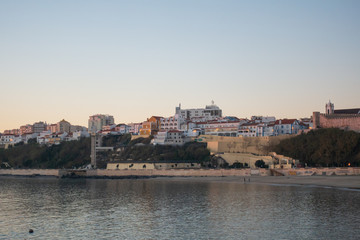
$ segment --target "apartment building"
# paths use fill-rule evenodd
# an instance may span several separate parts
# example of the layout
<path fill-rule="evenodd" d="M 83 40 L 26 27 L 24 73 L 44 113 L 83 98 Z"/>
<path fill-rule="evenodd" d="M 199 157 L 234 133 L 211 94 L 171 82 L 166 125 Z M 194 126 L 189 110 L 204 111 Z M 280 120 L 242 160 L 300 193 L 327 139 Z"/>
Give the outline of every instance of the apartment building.
<path fill-rule="evenodd" d="M 114 117 L 110 115 L 97 114 L 97 115 L 90 116 L 88 122 L 88 131 L 91 133 L 95 133 L 103 129 L 102 128 L 102 127 L 108 125 L 113 125 L 114 123 Z"/>

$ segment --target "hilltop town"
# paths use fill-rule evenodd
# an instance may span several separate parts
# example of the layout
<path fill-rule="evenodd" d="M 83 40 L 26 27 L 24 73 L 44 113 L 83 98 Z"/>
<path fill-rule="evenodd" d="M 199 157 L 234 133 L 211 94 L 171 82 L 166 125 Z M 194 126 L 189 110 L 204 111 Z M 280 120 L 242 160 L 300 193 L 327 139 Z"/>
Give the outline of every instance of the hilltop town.
<path fill-rule="evenodd" d="M 91 156 L 102 155 L 95 153 L 110 150 L 114 152 L 110 157 L 107 153 L 106 160 L 108 169 L 130 168 L 128 162 L 136 159 L 126 158 L 119 153 L 125 148 L 113 148 L 116 146 L 103 146 L 103 137 L 131 136 L 127 142 L 141 138 L 148 139 L 148 143 L 154 146 L 167 146 L 180 147 L 191 142 L 205 143 L 208 150 L 217 161 L 213 166 L 219 166 L 262 167 L 272 165 L 276 161 L 280 167 L 290 168 L 298 165 L 299 161 L 295 159 L 271 152 L 280 141 L 317 129 L 328 128 L 336 128 L 360 132 L 360 109 L 346 109 L 334 110 L 334 104 L 329 101 L 325 106 L 325 113 L 314 112 L 312 117 L 297 119 L 277 119 L 272 116 L 253 116 L 249 119 L 232 116 L 223 116 L 222 109 L 213 102 L 203 108 L 182 109 L 180 104 L 175 109 L 174 115 L 165 117 L 161 116 L 151 116 L 141 123 L 120 123 L 116 124 L 113 116 L 105 114 L 97 114 L 89 117 L 87 127 L 73 125 L 64 119 L 54 124 L 48 124 L 44 122 L 38 122 L 21 126 L 17 129 L 7 130 L 0 134 L 0 148 L 6 149 L 30 143 L 36 143 L 43 146 L 59 145 L 63 142 L 76 141 L 94 136 Z M 132 165 L 132 169 L 147 166 L 140 163 L 139 166 Z M 200 167 L 199 163 L 194 162 L 190 167 Z M 96 165 L 96 158 L 92 160 L 92 166 Z M 161 157 L 152 157 L 158 161 Z M 167 166 L 163 162 L 162 166 Z"/>
<path fill-rule="evenodd" d="M 166 117 L 160 116 L 151 116 L 143 122 L 137 123 L 120 123 L 116 124 L 113 115 L 97 114 L 89 117 L 88 123 L 88 127 L 83 126 L 73 125 L 64 119 L 54 124 L 48 124 L 44 121 L 28 124 L 21 126 L 17 129 L 6 130 L 0 134 L 0 144 L 4 147 L 8 145 L 14 145 L 21 142 L 27 143 L 31 139 L 36 139 L 36 143 L 48 145 L 57 144 L 63 141 L 67 141 L 78 140 L 82 137 L 89 137 L 91 133 L 97 133 L 103 135 L 115 135 L 128 133 L 132 135 L 145 137 L 154 136 L 153 144 L 158 144 L 181 145 L 190 140 L 191 137 L 196 137 L 200 135 L 235 137 L 265 137 L 297 134 L 318 128 L 329 128 L 334 127 L 349 130 L 360 131 L 360 109 L 346 109 L 334 110 L 334 104 L 329 101 L 325 107 L 325 113 L 314 112 L 312 116 L 308 118 L 294 119 L 277 119 L 272 116 L 252 116 L 250 119 L 233 116 L 223 116 L 221 108 L 213 103 L 202 108 L 182 109 L 180 104 L 175 109 L 174 115 Z"/>

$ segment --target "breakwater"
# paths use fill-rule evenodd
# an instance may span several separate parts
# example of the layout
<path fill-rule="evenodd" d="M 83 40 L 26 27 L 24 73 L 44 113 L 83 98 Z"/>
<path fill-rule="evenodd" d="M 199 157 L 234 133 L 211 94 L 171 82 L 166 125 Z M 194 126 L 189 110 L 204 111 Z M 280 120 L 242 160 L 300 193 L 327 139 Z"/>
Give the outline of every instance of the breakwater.
<path fill-rule="evenodd" d="M 36 176 L 61 177 L 73 177 L 106 178 L 146 177 L 214 177 L 237 176 L 268 176 L 275 175 L 274 173 L 284 176 L 313 176 L 320 175 L 324 176 L 335 175 L 360 175 L 360 168 L 355 168 L 351 167 L 349 168 L 310 168 L 288 169 L 277 169 L 273 170 L 265 169 L 189 169 L 181 169 L 159 170 L 155 169 L 147 170 L 108 170 L 104 169 L 82 170 L 52 169 L 0 169 L 0 176 L 25 176 L 29 177 Z"/>

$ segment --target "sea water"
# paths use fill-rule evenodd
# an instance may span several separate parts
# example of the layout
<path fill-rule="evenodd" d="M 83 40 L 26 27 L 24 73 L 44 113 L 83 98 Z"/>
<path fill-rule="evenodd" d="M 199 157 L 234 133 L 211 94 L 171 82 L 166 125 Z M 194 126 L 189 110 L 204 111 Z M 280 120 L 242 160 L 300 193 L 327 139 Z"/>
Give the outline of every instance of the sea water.
<path fill-rule="evenodd" d="M 220 182 L 174 179 L 130 179 L 126 180 L 33 178 L 0 177 L 0 239 L 360 239 L 360 192 L 342 189 L 299 186 L 279 186 L 238 182 Z M 33 229 L 34 233 L 29 233 L 29 229 Z"/>

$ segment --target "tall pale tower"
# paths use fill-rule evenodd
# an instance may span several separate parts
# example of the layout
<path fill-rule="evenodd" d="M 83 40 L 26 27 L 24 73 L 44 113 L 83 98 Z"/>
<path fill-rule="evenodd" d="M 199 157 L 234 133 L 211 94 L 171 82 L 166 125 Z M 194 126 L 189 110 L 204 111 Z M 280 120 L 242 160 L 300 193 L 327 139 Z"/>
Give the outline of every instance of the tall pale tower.
<path fill-rule="evenodd" d="M 335 113 L 334 112 L 334 104 L 329 100 L 330 101 L 326 104 L 325 109 L 326 107 L 325 112 L 327 115 Z"/>

